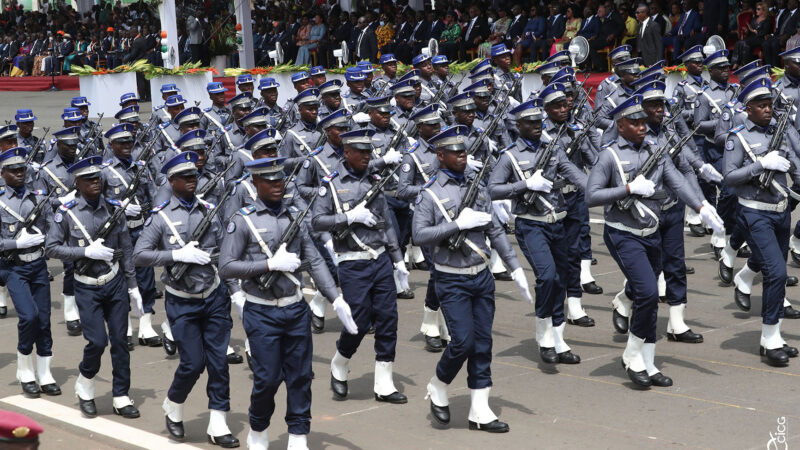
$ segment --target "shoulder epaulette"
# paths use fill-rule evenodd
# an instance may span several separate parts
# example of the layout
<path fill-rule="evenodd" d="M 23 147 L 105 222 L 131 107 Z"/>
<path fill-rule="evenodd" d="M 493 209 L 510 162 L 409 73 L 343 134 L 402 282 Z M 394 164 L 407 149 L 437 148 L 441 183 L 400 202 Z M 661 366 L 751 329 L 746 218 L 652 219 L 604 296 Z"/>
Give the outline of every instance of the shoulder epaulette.
<path fill-rule="evenodd" d="M 217 206 L 213 203 L 202 200 L 203 199 L 198 198 L 199 203 L 203 205 L 206 209 L 212 209 L 216 207 Z"/>
<path fill-rule="evenodd" d="M 419 146 L 419 141 L 418 141 L 406 148 L 406 152 L 409 153 L 413 153 Z"/>
<path fill-rule="evenodd" d="M 500 155 L 511 149 L 516 146 L 516 143 L 512 143 L 512 144 L 502 149 L 497 153 L 500 154 Z"/>
<path fill-rule="evenodd" d="M 72 208 L 77 204 L 77 201 L 76 200 L 72 200 L 59 206 L 59 210 L 66 211 L 67 211 Z"/>
<path fill-rule="evenodd" d="M 106 198 L 107 203 L 117 207 L 121 207 L 122 205 L 122 203 L 118 200 L 116 199 Z"/>
<path fill-rule="evenodd" d="M 739 125 L 729 130 L 729 133 L 733 133 L 735 134 L 739 132 L 746 127 L 743 125 Z"/>
<path fill-rule="evenodd" d="M 255 211 L 255 209 L 256 209 L 254 205 L 249 205 L 239 209 L 239 212 L 244 215 L 248 215 Z"/>
<path fill-rule="evenodd" d="M 434 175 L 422 186 L 422 189 L 426 189 L 433 185 L 437 177 L 438 176 Z"/>
<path fill-rule="evenodd" d="M 0 195 L 4 194 L 5 190 L 5 188 L 4 187 L 0 187 Z"/>
<path fill-rule="evenodd" d="M 250 175 L 249 173 L 245 173 L 239 178 L 234 181 L 235 184 L 239 184 L 246 180 Z"/>
<path fill-rule="evenodd" d="M 647 145 L 648 144 L 652 146 L 654 146 L 658 144 L 655 141 L 648 139 L 646 141 Z"/>
<path fill-rule="evenodd" d="M 162 105 L 159 105 L 154 108 L 154 111 L 156 111 L 163 108 L 164 107 L 163 103 Z"/>
<path fill-rule="evenodd" d="M 601 148 L 607 148 L 609 147 L 616 142 L 616 139 L 614 139 L 609 142 L 601 146 Z"/>
<path fill-rule="evenodd" d="M 151 213 L 156 213 L 158 212 L 166 206 L 169 202 L 169 200 L 165 201 L 155 207 L 151 209 Z"/>
<path fill-rule="evenodd" d="M 40 168 L 43 167 L 52 162 L 52 160 L 47 160 L 49 161 L 46 161 L 41 164 L 40 163 Z"/>
<path fill-rule="evenodd" d="M 231 130 L 233 128 L 233 124 L 229 124 L 224 127 L 224 128 L 226 132 Z"/>
<path fill-rule="evenodd" d="M 733 109 L 736 105 L 737 104 L 737 100 L 732 100 L 728 102 L 727 101 L 726 105 L 729 109 Z"/>
<path fill-rule="evenodd" d="M 57 142 L 57 138 L 53 137 L 55 138 L 51 138 L 50 141 L 51 144 L 56 144 Z"/>
<path fill-rule="evenodd" d="M 739 84 L 737 83 L 730 83 L 731 87 L 736 88 L 740 87 L 739 86 Z M 780 80 L 778 80 L 778 83 L 776 83 L 774 87 L 778 85 L 776 84 L 780 83 Z"/>
<path fill-rule="evenodd" d="M 681 86 L 682 86 L 686 85 L 688 81 L 684 79 L 684 80 L 681 81 L 677 84 Z"/>
<path fill-rule="evenodd" d="M 208 107 L 208 108 L 203 109 L 203 111 L 208 112 L 210 112 L 212 109 L 212 107 Z"/>
<path fill-rule="evenodd" d="M 164 129 L 170 125 L 170 122 L 168 121 L 166 121 L 159 124 L 159 128 L 162 129 Z"/>
<path fill-rule="evenodd" d="M 44 190 L 39 189 L 35 190 L 30 191 L 36 196 L 43 196 L 47 195 L 47 191 L 45 190 Z"/>

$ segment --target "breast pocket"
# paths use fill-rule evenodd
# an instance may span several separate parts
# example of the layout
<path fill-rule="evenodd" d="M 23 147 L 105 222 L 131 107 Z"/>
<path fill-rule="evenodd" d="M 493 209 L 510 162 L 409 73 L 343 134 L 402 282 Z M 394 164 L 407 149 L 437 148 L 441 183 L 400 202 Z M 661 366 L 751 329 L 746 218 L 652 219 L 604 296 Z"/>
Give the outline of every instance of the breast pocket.
<path fill-rule="evenodd" d="M 112 198 L 117 198 L 124 194 L 127 188 L 120 179 L 115 176 L 107 178 L 106 187 L 106 194 Z"/>

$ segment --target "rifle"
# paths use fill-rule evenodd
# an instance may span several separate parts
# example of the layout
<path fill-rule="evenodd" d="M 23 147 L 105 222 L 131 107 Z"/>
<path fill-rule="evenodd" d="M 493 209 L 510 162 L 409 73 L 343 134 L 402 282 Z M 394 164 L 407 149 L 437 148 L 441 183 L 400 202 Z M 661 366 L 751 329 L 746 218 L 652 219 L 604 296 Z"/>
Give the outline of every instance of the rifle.
<path fill-rule="evenodd" d="M 126 207 L 134 198 L 141 182 L 147 169 L 147 165 L 155 153 L 151 150 L 156 140 L 152 140 L 144 150 L 145 158 L 137 168 L 136 172 L 122 197 L 122 201 L 118 201 L 118 206 L 111 215 L 99 229 L 95 233 L 91 240 L 105 239 L 112 231 L 114 226 L 123 215 Z M 82 258 L 75 262 L 74 270 L 76 274 L 85 275 L 96 261 L 89 258 Z"/>
<path fill-rule="evenodd" d="M 683 137 L 673 146 L 669 140 L 655 151 L 648 158 L 639 169 L 631 178 L 632 180 L 641 175 L 645 177 L 649 176 L 658 165 L 661 158 L 665 152 L 671 157 L 676 157 L 686 144 L 698 130 L 701 125 L 697 125 L 690 133 Z M 618 208 L 622 210 L 629 210 L 639 196 L 633 195 L 629 195 L 617 202 Z M 650 198 L 659 198 L 655 196 Z"/>
<path fill-rule="evenodd" d="M 319 194 L 319 190 L 317 190 L 306 208 L 296 217 L 292 221 L 288 227 L 284 231 L 279 241 L 272 250 L 273 255 L 283 244 L 289 245 L 294 240 L 301 230 L 303 221 L 309 212 Z M 283 273 L 278 271 L 270 271 L 261 275 L 256 279 L 260 290 L 264 291 L 268 290 L 277 279 Z M 323 178 L 323 182 L 328 183 L 333 179 L 338 176 L 338 172 L 334 171 L 327 176 Z M 297 270 L 309 270 L 304 267 L 302 262 L 301 267 Z"/>
<path fill-rule="evenodd" d="M 322 146 L 317 147 L 310 153 L 304 158 L 303 162 L 298 162 L 292 170 L 288 177 L 286 178 L 287 182 L 292 181 L 299 171 L 305 161 L 306 160 L 318 154 L 323 150 Z"/>
<path fill-rule="evenodd" d="M 493 134 L 499 123 L 505 114 L 507 109 L 510 105 L 511 92 L 521 83 L 521 77 L 516 79 L 511 88 L 505 92 L 505 96 L 493 115 L 493 119 L 486 128 L 471 145 L 467 150 L 467 155 L 473 155 L 487 138 Z"/>
<path fill-rule="evenodd" d="M 35 156 L 38 154 L 39 150 L 42 146 L 45 141 L 48 134 L 50 130 L 50 127 L 44 127 L 45 132 L 43 136 L 30 151 L 26 158 L 26 165 L 33 161 Z"/>
<path fill-rule="evenodd" d="M 795 100 L 791 97 L 787 105 L 786 113 L 781 117 L 771 138 L 765 154 L 767 154 L 772 151 L 776 151 L 780 152 L 780 147 L 783 140 L 791 110 Z M 765 190 L 767 189 L 771 189 L 775 173 L 775 170 L 765 170 L 759 177 L 757 182 L 759 189 Z"/>
<path fill-rule="evenodd" d="M 571 141 L 565 152 L 569 159 L 576 149 L 578 149 L 585 138 L 594 126 L 600 116 L 592 113 L 592 120 L 587 123 L 581 133 L 574 137 Z"/>
<path fill-rule="evenodd" d="M 224 170 L 218 173 L 206 184 L 202 188 L 195 192 L 195 195 L 200 198 L 202 198 L 216 187 L 220 180 L 222 180 L 226 173 L 235 165 L 231 162 L 226 166 Z"/>
<path fill-rule="evenodd" d="M 431 104 L 439 103 L 443 97 L 446 92 L 445 88 L 450 81 L 454 75 L 450 73 L 444 81 L 441 87 L 438 89 L 436 94 L 431 98 L 430 103 Z"/>
<path fill-rule="evenodd" d="M 537 160 L 535 165 L 530 169 L 531 173 L 534 173 L 545 168 L 549 162 L 552 155 L 560 139 L 568 127 L 566 122 L 561 125 L 556 135 L 546 146 Z M 525 206 L 532 206 L 542 193 L 530 190 L 526 190 L 521 203 Z M 556 187 L 554 183 L 554 190 Z"/>
<path fill-rule="evenodd" d="M 287 103 L 286 108 L 283 113 L 280 117 L 274 128 L 278 131 L 282 131 L 285 126 L 288 119 L 288 116 L 292 109 L 294 104 L 294 100 L 290 99 Z M 232 112 L 229 118 L 229 121 L 233 116 Z"/>
<path fill-rule="evenodd" d="M 97 130 L 104 115 L 104 113 L 100 113 L 98 116 L 98 120 L 94 123 L 87 134 L 87 138 L 86 143 L 87 144 L 96 140 L 97 136 L 96 137 Z"/>
<path fill-rule="evenodd" d="M 574 117 L 575 116 L 582 110 L 588 100 L 590 94 L 593 89 L 594 88 L 590 88 L 586 94 L 577 105 L 574 105 L 570 115 Z"/>
<path fill-rule="evenodd" d="M 203 218 L 194 230 L 189 238 L 188 242 L 196 241 L 197 243 L 202 238 L 211 227 L 212 222 L 222 208 L 222 205 L 229 199 L 233 192 L 235 185 L 231 185 L 218 201 L 215 208 L 211 209 Z M 178 262 L 166 268 L 167 273 L 171 281 L 176 282 L 182 278 L 190 266 L 190 263 Z"/>
<path fill-rule="evenodd" d="M 43 211 L 50 206 L 50 201 L 57 191 L 54 189 L 49 191 L 47 197 L 35 205 L 28 215 L 21 224 L 21 225 L 12 238 L 14 240 L 18 239 L 23 230 L 30 230 Z M 10 262 L 15 260 L 23 251 L 29 249 L 14 249 L 6 252 L 3 259 Z"/>
<path fill-rule="evenodd" d="M 392 178 L 397 172 L 402 165 L 398 165 L 391 169 L 387 168 L 379 177 L 381 177 L 379 181 L 371 186 L 370 188 L 355 205 L 354 208 L 360 205 L 367 207 L 373 201 L 383 192 L 383 188 Z M 349 237 L 353 232 L 353 226 L 351 224 L 339 231 L 332 231 L 332 236 L 335 241 L 341 241 Z M 381 228 L 382 224 L 376 223 L 375 228 Z"/>
<path fill-rule="evenodd" d="M 477 200 L 478 194 L 484 179 L 488 176 L 489 160 L 491 155 L 488 151 L 483 160 L 483 166 L 467 189 L 459 207 L 458 212 L 455 216 L 456 218 L 466 208 L 472 208 Z M 449 237 L 445 243 L 450 251 L 455 251 L 460 250 L 464 256 L 468 256 L 471 250 L 469 247 L 464 245 L 467 233 L 472 231 L 482 230 L 486 228 L 477 228 L 479 229 L 461 230 L 456 234 Z"/>

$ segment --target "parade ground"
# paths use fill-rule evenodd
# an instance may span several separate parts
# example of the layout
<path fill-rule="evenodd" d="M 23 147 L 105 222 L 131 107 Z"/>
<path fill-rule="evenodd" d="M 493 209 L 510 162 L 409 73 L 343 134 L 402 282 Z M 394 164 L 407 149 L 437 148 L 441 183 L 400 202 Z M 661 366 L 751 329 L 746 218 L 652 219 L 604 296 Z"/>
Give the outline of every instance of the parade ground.
<path fill-rule="evenodd" d="M 441 355 L 425 352 L 420 327 L 428 272 L 413 270 L 409 280 L 417 298 L 398 301 L 399 325 L 394 380 L 398 390 L 408 396 L 407 405 L 378 404 L 373 397 L 374 341 L 368 334 L 351 362 L 348 400 L 334 401 L 330 388 L 330 362 L 342 325 L 329 307 L 324 334 L 314 335 L 312 424 L 308 444 L 311 449 L 390 449 L 669 448 L 782 449 L 800 445 L 800 358 L 793 359 L 788 367 L 774 368 L 762 363 L 758 353 L 761 328 L 761 279 L 756 279 L 750 312 L 741 312 L 733 302 L 734 287 L 721 286 L 709 238 L 686 237 L 687 265 L 696 269 L 688 278 L 687 324 L 706 339 L 702 344 L 672 343 L 666 338 L 667 304 L 660 304 L 656 365 L 675 381 L 673 387 L 635 390 L 620 363 L 627 336 L 616 333 L 611 325 L 611 299 L 622 288 L 623 276 L 602 242 L 602 209 L 592 209 L 592 250 L 599 263 L 591 269 L 604 294 L 583 296 L 583 306 L 597 324 L 591 328 L 566 325 L 565 340 L 582 359 L 580 365 L 542 364 L 535 339 L 533 306 L 522 300 L 515 282 L 497 282 L 490 407 L 511 428 L 508 434 L 493 434 L 468 430 L 469 393 L 465 366 L 450 387 L 451 425 L 443 430 L 433 427 L 425 388 Z M 76 449 L 142 448 L 163 449 L 214 448 L 206 439 L 208 412 L 204 373 L 188 398 L 185 411 L 186 441 L 178 444 L 169 439 L 161 406 L 178 363 L 178 356 L 167 357 L 163 349 L 138 346 L 131 353 L 131 397 L 141 412 L 141 419 L 126 420 L 112 413 L 110 356 L 106 350 L 96 384 L 98 419 L 82 418 L 73 389 L 85 339 L 67 336 L 63 313 L 61 262 L 51 260 L 52 327 L 54 342 L 53 375 L 64 393 L 60 396 L 26 399 L 16 379 L 16 313 L 10 304 L 8 317 L 0 320 L 0 407 L 30 415 L 45 428 L 41 449 Z M 62 109 L 77 92 L 0 92 L 0 119 L 12 119 L 17 108 L 31 108 L 38 117 L 34 134 L 41 136 L 43 127 L 60 130 Z M 231 411 L 227 423 L 245 448 L 252 375 L 246 363 L 230 366 Z M 285 421 L 285 388 L 276 396 L 276 409 L 268 431 L 272 448 L 285 448 L 288 437 Z M 784 320 L 781 333 L 790 346 L 800 346 L 800 320 Z M 236 312 L 230 344 L 243 355 L 245 335 Z M 509 236 L 532 284 L 536 280 L 513 238 Z M 156 301 L 155 326 L 165 320 L 163 298 Z M 786 295 L 798 309 L 800 287 L 789 287 Z M 800 268 L 789 263 L 789 275 L 800 276 Z M 142 119 L 147 120 L 150 103 L 142 103 Z M 739 270 L 745 261 L 737 257 L 735 270 Z M 103 118 L 105 130 L 114 121 Z"/>

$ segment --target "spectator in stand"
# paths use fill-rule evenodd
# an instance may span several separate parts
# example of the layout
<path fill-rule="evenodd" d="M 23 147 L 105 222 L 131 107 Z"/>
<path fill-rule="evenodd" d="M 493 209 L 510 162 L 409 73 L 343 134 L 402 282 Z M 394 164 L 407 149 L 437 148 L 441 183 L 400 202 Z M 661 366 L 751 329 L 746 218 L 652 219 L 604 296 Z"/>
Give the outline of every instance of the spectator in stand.
<path fill-rule="evenodd" d="M 594 15 L 594 10 L 589 6 L 585 6 L 583 12 L 584 19 L 583 21 L 580 30 L 577 34 L 591 41 L 596 37 L 599 32 L 599 27 L 601 19 Z"/>
<path fill-rule="evenodd" d="M 363 16 L 358 19 L 357 24 L 359 32 L 356 44 L 356 55 L 359 61 L 368 60 L 372 62 L 373 64 L 378 62 L 377 57 L 377 40 L 374 32 L 368 27 L 367 18 Z"/>
<path fill-rule="evenodd" d="M 298 64 L 302 65 L 307 64 L 311 64 L 312 60 L 310 56 L 310 51 L 317 49 L 319 43 L 325 35 L 326 27 L 323 21 L 323 18 L 321 14 L 314 15 L 314 25 L 310 27 L 310 33 L 304 45 L 301 46 L 298 50 Z"/>
<path fill-rule="evenodd" d="M 763 59 L 765 63 L 774 66 L 778 66 L 781 62 L 779 54 L 786 46 L 787 41 L 796 33 L 800 19 L 800 9 L 798 9 L 798 0 L 789 0 L 786 2 L 783 0 L 779 0 L 778 4 L 781 5 L 785 4 L 787 6 L 779 10 L 775 23 L 776 23 L 774 33 L 763 43 L 762 47 Z"/>
<path fill-rule="evenodd" d="M 430 39 L 436 39 L 436 40 L 440 39 L 441 35 L 445 28 L 443 20 L 443 16 L 441 12 L 430 12 L 426 15 L 431 25 Z"/>
<path fill-rule="evenodd" d="M 608 4 L 603 4 L 598 7 L 598 16 L 601 21 L 598 33 L 594 39 L 589 40 L 591 52 L 592 70 L 600 72 L 608 72 L 606 55 L 598 52 L 607 47 L 614 48 L 617 38 L 621 34 L 624 29 L 624 25 L 619 14 L 614 14 Z"/>
<path fill-rule="evenodd" d="M 659 24 L 662 33 L 662 37 L 668 33 L 672 29 L 672 24 L 667 16 L 662 11 L 660 2 L 656 1 L 652 1 L 649 5 L 649 15 L 655 22 Z"/>
<path fill-rule="evenodd" d="M 555 46 L 557 51 L 561 51 L 568 48 L 569 43 L 578 33 L 582 26 L 582 20 L 577 13 L 577 4 L 571 4 L 567 6 L 565 14 L 566 18 L 565 30 L 561 41 L 556 43 Z"/>
<path fill-rule="evenodd" d="M 419 11 L 416 14 L 416 22 L 409 42 L 411 43 L 411 57 L 419 54 L 422 48 L 427 47 L 430 37 L 431 25 L 424 13 L 425 12 Z"/>
<path fill-rule="evenodd" d="M 294 60 L 298 65 L 299 63 L 301 57 L 307 60 L 307 49 L 301 53 L 304 46 L 308 45 L 311 31 L 311 27 L 308 16 L 302 16 L 300 20 L 300 26 L 294 35 L 293 41 L 297 47 L 297 56 Z"/>
<path fill-rule="evenodd" d="M 464 35 L 462 41 L 460 57 L 463 61 L 468 61 L 469 57 L 466 51 L 476 49 L 479 44 L 487 39 L 490 33 L 489 25 L 487 19 L 481 15 L 479 7 L 475 4 L 469 7 L 469 12 L 470 20 L 465 26 Z"/>
<path fill-rule="evenodd" d="M 378 58 L 382 54 L 393 52 L 395 31 L 394 25 L 390 19 L 386 15 L 382 15 L 381 17 L 379 26 L 375 32 L 377 41 L 378 51 Z"/>
<path fill-rule="evenodd" d="M 202 25 L 199 19 L 189 14 L 186 21 L 186 28 L 188 32 L 191 56 L 190 61 L 195 62 L 200 61 L 202 56 L 203 34 L 202 29 Z"/>
<path fill-rule="evenodd" d="M 508 12 L 503 8 L 499 8 L 497 11 L 497 19 L 490 26 L 491 33 L 488 40 L 489 50 L 491 46 L 505 42 L 505 38 L 510 28 L 511 20 L 508 16 Z"/>
<path fill-rule="evenodd" d="M 694 0 L 683 0 L 682 3 L 685 12 L 681 15 L 677 24 L 663 40 L 664 46 L 673 45 L 673 52 L 672 61 L 678 61 L 678 56 L 688 49 L 696 45 L 704 43 L 704 39 L 701 29 L 702 24 L 700 16 L 696 9 Z"/>
<path fill-rule="evenodd" d="M 636 48 L 640 57 L 645 65 L 650 66 L 663 58 L 662 34 L 659 23 L 649 15 L 648 7 L 641 3 L 636 10 L 636 18 L 640 24 L 637 29 Z"/>
<path fill-rule="evenodd" d="M 560 5 L 554 3 L 549 5 L 550 15 L 547 20 L 547 30 L 545 39 L 541 46 L 542 56 L 543 60 L 553 53 L 554 47 L 554 43 L 562 38 L 565 30 L 566 23 L 566 19 L 562 13 Z"/>
<path fill-rule="evenodd" d="M 543 41 L 545 36 L 547 24 L 545 18 L 539 14 L 539 9 L 536 5 L 530 7 L 530 14 L 521 37 L 523 39 L 516 44 L 514 54 L 514 61 L 515 65 L 520 65 L 522 61 L 522 54 L 525 49 L 530 49 L 530 60 L 539 60 L 539 42 Z"/>
<path fill-rule="evenodd" d="M 795 48 L 799 46 L 800 46 L 800 28 L 798 28 L 797 32 L 787 40 L 786 46 L 785 50 L 787 50 Z"/>
<path fill-rule="evenodd" d="M 624 25 L 624 30 L 622 38 L 622 44 L 629 44 L 633 41 L 635 44 L 636 36 L 636 32 L 638 27 L 638 23 L 636 19 L 630 15 L 630 11 L 628 6 L 625 4 L 621 4 L 618 9 L 621 17 L 622 17 Z"/>
<path fill-rule="evenodd" d="M 395 37 L 395 46 L 394 53 L 397 59 L 406 64 L 410 64 L 412 58 L 411 51 L 411 40 L 416 25 L 414 20 L 414 16 L 412 11 L 409 8 L 402 16 L 402 20 Z"/>
<path fill-rule="evenodd" d="M 440 51 L 447 56 L 448 60 L 452 61 L 458 59 L 458 51 L 460 44 L 460 39 L 461 29 L 454 12 L 451 10 L 445 14 L 445 30 L 442 32 L 440 40 Z"/>
<path fill-rule="evenodd" d="M 732 68 L 734 70 L 741 66 L 746 64 L 756 58 L 753 54 L 753 49 L 761 46 L 765 38 L 770 32 L 772 28 L 772 17 L 765 2 L 758 2 L 756 5 L 756 14 L 749 23 L 743 40 L 736 42 L 731 56 Z"/>
<path fill-rule="evenodd" d="M 515 4 L 512 8 L 512 20 L 505 38 L 505 42 L 506 46 L 513 49 L 521 38 L 527 22 L 527 17 L 519 4 Z"/>

